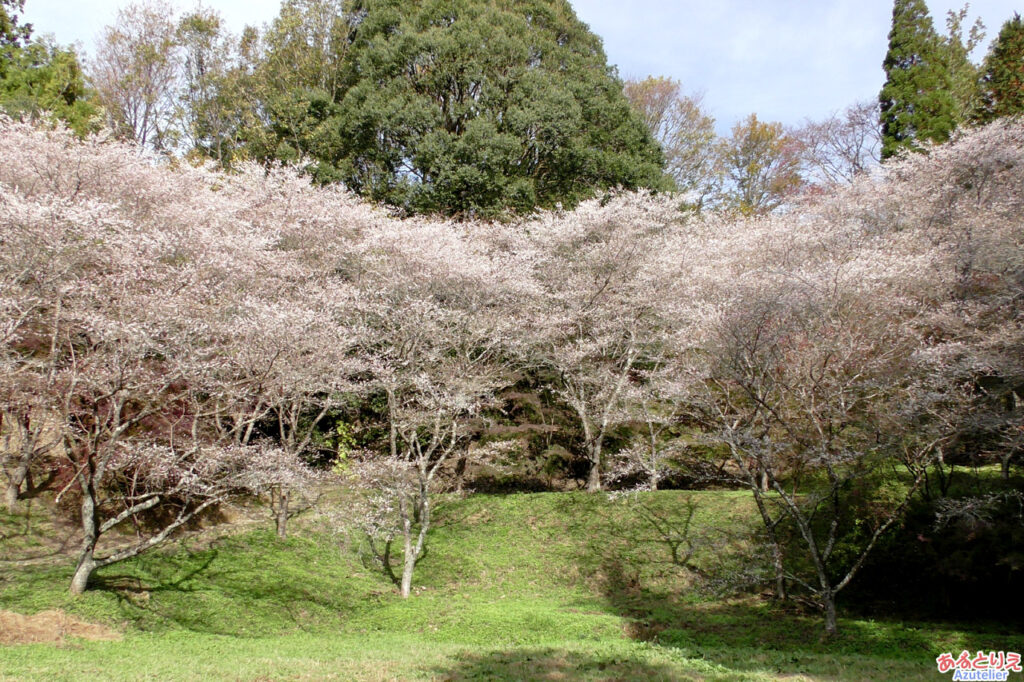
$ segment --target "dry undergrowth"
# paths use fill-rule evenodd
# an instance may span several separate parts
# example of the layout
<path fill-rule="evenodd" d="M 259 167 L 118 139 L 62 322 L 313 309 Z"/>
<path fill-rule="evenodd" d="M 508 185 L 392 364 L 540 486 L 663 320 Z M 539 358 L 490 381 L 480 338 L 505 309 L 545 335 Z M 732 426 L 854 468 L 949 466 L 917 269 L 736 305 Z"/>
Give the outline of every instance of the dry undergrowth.
<path fill-rule="evenodd" d="M 82 621 L 60 610 L 47 610 L 31 616 L 27 616 L 9 611 L 0 610 L 0 645 L 40 643 L 64 643 L 68 637 L 91 640 L 120 640 L 122 635 L 104 626 Z"/>

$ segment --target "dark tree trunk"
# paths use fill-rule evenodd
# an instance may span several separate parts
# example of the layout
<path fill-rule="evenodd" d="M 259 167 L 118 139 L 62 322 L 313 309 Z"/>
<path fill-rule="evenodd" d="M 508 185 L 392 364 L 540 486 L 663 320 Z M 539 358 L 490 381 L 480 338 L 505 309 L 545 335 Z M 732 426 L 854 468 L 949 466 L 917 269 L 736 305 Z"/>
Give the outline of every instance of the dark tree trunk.
<path fill-rule="evenodd" d="M 587 492 L 597 492 L 602 491 L 600 463 L 600 446 L 596 445 L 591 448 L 589 455 L 590 467 L 586 488 Z"/>
<path fill-rule="evenodd" d="M 281 539 L 287 539 L 287 526 L 289 515 L 289 493 L 286 488 L 280 487 L 275 490 L 274 494 L 275 500 L 274 504 L 277 536 Z"/>
<path fill-rule="evenodd" d="M 821 596 L 824 608 L 825 626 L 825 638 L 829 639 L 835 636 L 838 632 L 836 607 L 835 600 L 835 594 L 830 591 L 824 591 Z"/>
<path fill-rule="evenodd" d="M 782 550 L 777 540 L 773 538 L 772 542 L 773 546 L 773 564 L 775 576 L 775 598 L 780 601 L 785 601 L 788 595 L 786 589 Z"/>
<path fill-rule="evenodd" d="M 4 498 L 5 504 L 9 511 L 14 512 L 21 496 L 21 486 L 28 479 L 30 470 L 30 463 L 34 449 L 34 444 L 29 439 L 29 431 L 25 428 L 22 433 L 23 440 L 17 466 L 11 474 L 5 492 Z"/>

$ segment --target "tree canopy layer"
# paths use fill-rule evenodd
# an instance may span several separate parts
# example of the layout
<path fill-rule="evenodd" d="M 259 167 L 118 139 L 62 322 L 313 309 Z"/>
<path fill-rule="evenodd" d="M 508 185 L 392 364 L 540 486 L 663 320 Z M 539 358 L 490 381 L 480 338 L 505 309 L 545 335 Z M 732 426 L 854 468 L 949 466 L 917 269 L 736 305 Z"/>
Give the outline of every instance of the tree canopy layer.
<path fill-rule="evenodd" d="M 89 99 L 79 62 L 73 50 L 64 48 L 45 41 L 34 41 L 22 48 L 10 48 L 9 59 L 0 59 L 0 109 L 9 115 L 30 118 L 49 112 L 63 121 L 77 133 L 82 135 L 95 129 L 96 108 Z"/>
<path fill-rule="evenodd" d="M 931 17 L 923 0 L 895 0 L 888 49 L 883 65 L 888 78 L 879 95 L 883 134 L 882 159 L 890 158 L 903 148 L 914 148 L 926 141 L 945 142 L 955 127 L 954 108 L 949 71 L 945 66 L 941 43 L 934 29 Z"/>
<path fill-rule="evenodd" d="M 1018 14 L 1004 24 L 983 65 L 983 75 L 981 81 L 979 106 L 976 117 L 979 122 L 988 122 L 1000 117 L 1024 113 L 1024 22 Z"/>
<path fill-rule="evenodd" d="M 622 84 L 608 64 L 599 39 L 578 19 L 567 1 L 443 0 L 404 2 L 397 0 L 356 0 L 339 6 L 336 2 L 290 2 L 268 33 L 263 69 L 284 86 L 265 93 L 265 109 L 290 115 L 275 115 L 265 156 L 285 160 L 301 152 L 315 159 L 313 173 L 321 182 L 341 181 L 358 193 L 415 212 L 491 216 L 577 202 L 606 188 L 661 188 L 664 184 L 661 151 L 622 94 Z M 282 73 L 297 64 L 310 74 L 300 83 Z M 296 38 L 312 31 L 323 39 L 318 43 Z M 282 57 L 299 48 L 302 60 Z M 341 10 L 330 16 L 323 8 Z"/>
<path fill-rule="evenodd" d="M 24 0 L 0 0 L 0 112 L 19 118 L 34 118 L 47 112 L 61 119 L 81 136 L 95 127 L 92 119 L 97 112 L 89 99 L 80 64 L 74 50 L 56 45 L 51 39 L 32 40 L 32 25 L 19 23 L 18 12 L 24 8 Z"/>

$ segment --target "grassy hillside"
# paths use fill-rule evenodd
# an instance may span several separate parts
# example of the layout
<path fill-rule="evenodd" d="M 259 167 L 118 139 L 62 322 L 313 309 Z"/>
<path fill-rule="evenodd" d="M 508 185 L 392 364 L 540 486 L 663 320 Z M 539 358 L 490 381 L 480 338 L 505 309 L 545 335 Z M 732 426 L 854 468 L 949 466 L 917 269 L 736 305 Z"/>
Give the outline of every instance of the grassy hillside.
<path fill-rule="evenodd" d="M 965 630 L 953 626 L 845 619 L 839 640 L 823 645 L 816 615 L 778 609 L 753 596 L 725 598 L 723 576 L 737 574 L 751 548 L 745 531 L 752 521 L 748 500 L 742 493 L 665 491 L 625 501 L 581 494 L 477 496 L 442 504 L 439 524 L 416 574 L 414 596 L 405 602 L 372 560 L 358 532 L 332 532 L 321 517 L 306 516 L 287 542 L 260 528 L 217 537 L 199 535 L 179 547 L 101 570 L 92 590 L 77 601 L 65 595 L 74 560 L 61 554 L 26 566 L 4 561 L 0 577 L 0 608 L 26 614 L 54 608 L 122 632 L 122 640 L 0 646 L 0 679 L 626 679 L 935 679 L 934 658 L 943 651 L 1020 648 L 1020 633 Z M 0 518 L 4 559 L 39 551 L 59 530 L 38 521 L 33 536 L 25 537 L 23 517 Z"/>

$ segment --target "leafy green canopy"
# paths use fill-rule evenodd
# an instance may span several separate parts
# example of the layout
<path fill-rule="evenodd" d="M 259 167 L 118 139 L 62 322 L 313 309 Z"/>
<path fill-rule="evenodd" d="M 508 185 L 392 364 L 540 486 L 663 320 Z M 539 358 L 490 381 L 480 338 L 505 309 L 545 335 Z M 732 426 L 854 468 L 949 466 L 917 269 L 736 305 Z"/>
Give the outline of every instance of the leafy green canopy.
<path fill-rule="evenodd" d="M 599 191 L 619 185 L 628 189 L 665 187 L 661 152 L 640 119 L 631 110 L 613 69 L 609 68 L 599 38 L 578 20 L 567 1 L 457 0 L 354 0 L 341 6 L 343 14 L 325 22 L 322 10 L 329 1 L 291 0 L 269 31 L 261 81 L 281 84 L 263 95 L 270 132 L 262 156 L 287 160 L 301 152 L 317 160 L 312 172 L 321 182 L 342 181 L 357 193 L 412 211 L 493 217 L 562 203 L 569 207 Z M 321 46 L 310 60 L 310 41 L 294 38 L 303 31 L 319 37 Z M 297 73 L 306 73 L 302 83 L 295 83 Z"/>
<path fill-rule="evenodd" d="M 1018 13 L 1004 24 L 983 64 L 983 74 L 980 85 L 980 102 L 975 117 L 977 121 L 984 123 L 1002 117 L 1024 113 L 1024 22 Z"/>
<path fill-rule="evenodd" d="M 48 40 L 35 40 L 30 42 L 32 28 L 31 24 L 19 24 L 19 16 L 14 13 L 23 10 L 25 0 L 0 0 L 0 111 L 18 118 L 34 118 L 47 111 L 67 123 L 77 134 L 83 135 L 91 129 L 96 109 L 89 101 L 81 67 L 74 51 L 57 45 Z"/>
<path fill-rule="evenodd" d="M 934 29 L 931 17 L 923 0 L 895 0 L 888 49 L 883 65 L 887 78 L 879 96 L 883 139 L 882 159 L 890 158 L 904 148 L 915 149 L 923 141 L 945 142 L 955 127 L 954 108 L 949 71 L 944 66 L 941 42 Z"/>
<path fill-rule="evenodd" d="M 80 65 L 74 51 L 43 41 L 35 41 L 22 48 L 11 49 L 8 59 L 0 68 L 0 110 L 19 118 L 34 118 L 46 111 L 62 120 L 80 136 L 96 128 L 96 107 L 89 101 Z"/>

